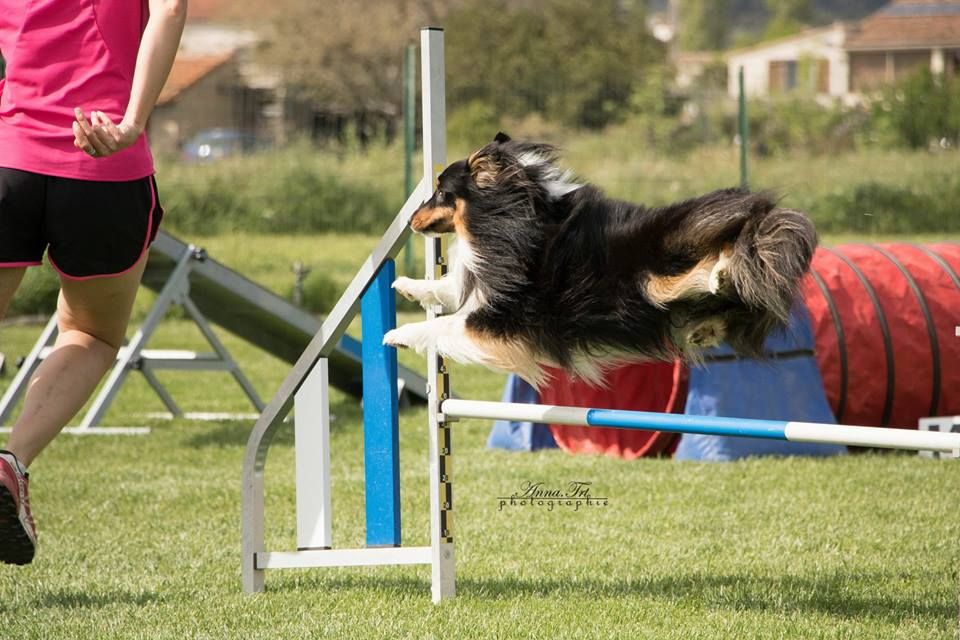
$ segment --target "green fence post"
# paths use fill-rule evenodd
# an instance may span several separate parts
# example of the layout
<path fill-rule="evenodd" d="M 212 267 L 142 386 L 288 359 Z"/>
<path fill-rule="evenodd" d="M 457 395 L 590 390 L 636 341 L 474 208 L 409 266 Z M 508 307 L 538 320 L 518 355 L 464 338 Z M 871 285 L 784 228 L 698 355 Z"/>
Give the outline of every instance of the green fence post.
<path fill-rule="evenodd" d="M 744 87 L 744 69 L 741 65 L 738 72 L 739 92 L 739 125 L 740 147 L 740 175 L 741 185 L 744 189 L 748 188 L 747 150 L 748 142 L 748 131 L 745 90 Z"/>

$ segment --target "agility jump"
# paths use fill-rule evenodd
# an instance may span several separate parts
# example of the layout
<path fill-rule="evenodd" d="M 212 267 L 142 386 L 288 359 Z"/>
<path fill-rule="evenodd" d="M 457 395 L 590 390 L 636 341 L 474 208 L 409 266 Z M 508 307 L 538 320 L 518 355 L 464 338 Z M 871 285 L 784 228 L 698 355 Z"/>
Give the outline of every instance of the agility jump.
<path fill-rule="evenodd" d="M 430 523 L 430 547 L 401 547 L 398 433 L 397 363 L 395 350 L 382 344 L 384 334 L 396 326 L 393 261 L 410 233 L 408 222 L 420 203 L 430 197 L 436 178 L 445 166 L 445 119 L 442 29 L 421 30 L 421 52 L 424 176 L 261 415 L 248 440 L 243 466 L 242 509 L 242 583 L 246 592 L 263 591 L 266 569 L 416 564 L 430 564 L 433 602 L 455 596 L 451 461 L 453 422 L 460 418 L 527 420 L 575 425 L 751 437 L 886 448 L 946 452 L 960 457 L 960 433 L 938 433 L 839 425 L 711 417 L 464 400 L 451 398 L 446 362 L 433 345 L 427 351 Z M 331 525 L 328 383 L 328 359 L 352 319 L 360 311 L 362 322 L 366 520 L 366 548 L 333 549 Z M 266 551 L 264 540 L 264 468 L 272 434 L 294 408 L 297 505 L 297 551 Z M 429 238 L 426 242 L 426 280 L 437 280 L 446 274 L 445 239 Z M 428 320 L 437 316 L 439 309 L 427 309 Z"/>
<path fill-rule="evenodd" d="M 472 418 L 626 429 L 652 430 L 673 433 L 762 438 L 785 441 L 896 449 L 932 451 L 960 455 L 960 434 L 885 428 L 770 420 L 733 418 L 633 411 L 450 399 L 443 402 L 440 409 L 445 418 Z"/>

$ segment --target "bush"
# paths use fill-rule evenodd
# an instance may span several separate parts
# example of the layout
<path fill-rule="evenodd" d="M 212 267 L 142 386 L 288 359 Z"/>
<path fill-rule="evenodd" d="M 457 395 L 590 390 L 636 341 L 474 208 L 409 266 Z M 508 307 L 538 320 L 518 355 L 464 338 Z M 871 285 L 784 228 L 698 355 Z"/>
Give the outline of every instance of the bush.
<path fill-rule="evenodd" d="M 396 211 L 401 193 L 401 181 L 385 189 L 382 177 L 374 173 L 352 180 L 341 175 L 338 165 L 327 157 L 320 158 L 316 150 L 295 146 L 289 149 L 230 160 L 204 166 L 171 165 L 160 172 L 162 201 L 167 214 L 164 224 L 177 232 L 197 236 L 243 231 L 267 233 L 340 232 L 380 233 Z"/>
<path fill-rule="evenodd" d="M 821 232 L 891 233 L 959 232 L 960 226 L 960 176 L 951 176 L 932 181 L 919 188 L 884 184 L 872 181 L 859 184 L 840 192 L 827 195 L 821 202 L 812 206 L 810 211 Z"/>
<path fill-rule="evenodd" d="M 302 299 L 299 306 L 315 314 L 327 314 L 334 306 L 343 292 L 344 287 L 327 275 L 324 271 L 313 269 L 304 279 L 302 286 Z M 287 294 L 287 299 L 294 300 L 294 285 L 290 285 Z"/>
<path fill-rule="evenodd" d="M 334 176 L 323 175 L 304 167 L 296 167 L 282 174 L 275 184 L 258 195 L 263 204 L 263 213 L 250 221 L 252 230 L 277 233 L 290 233 L 327 231 L 350 232 L 381 232 L 391 212 L 383 196 L 370 186 L 351 185 Z"/>
<path fill-rule="evenodd" d="M 469 149 L 476 149 L 491 141 L 501 126 L 492 105 L 479 101 L 473 101 L 453 111 L 447 119 L 447 138 L 451 147 Z"/>
<path fill-rule="evenodd" d="M 10 317 L 26 315 L 49 315 L 56 311 L 60 284 L 58 276 L 48 264 L 38 267 L 28 268 L 17 292 L 11 301 L 7 314 Z"/>
<path fill-rule="evenodd" d="M 949 76 L 934 76 L 929 69 L 924 68 L 896 85 L 885 90 L 871 107 L 876 131 L 873 139 L 891 146 L 904 146 L 916 149 L 922 149 L 942 141 L 954 145 L 960 142 L 960 80 Z"/>
<path fill-rule="evenodd" d="M 709 120 L 713 113 L 706 113 L 703 107 L 715 94 L 706 89 L 695 98 L 685 102 L 686 97 L 671 92 L 672 72 L 665 65 L 648 69 L 641 83 L 630 98 L 630 115 L 624 123 L 624 129 L 636 132 L 646 148 L 668 155 L 683 155 L 702 145 L 717 141 L 710 136 L 712 130 Z"/>
<path fill-rule="evenodd" d="M 165 212 L 164 225 L 172 227 L 182 232 L 202 236 L 241 229 L 245 227 L 243 220 L 249 216 L 248 210 L 249 206 L 248 198 L 244 197 L 243 187 L 219 175 L 207 175 L 200 179 L 192 179 L 185 181 L 164 180 L 161 198 Z"/>
<path fill-rule="evenodd" d="M 761 156 L 766 156 L 798 151 L 816 154 L 834 153 L 855 149 L 858 131 L 868 125 L 868 116 L 864 111 L 835 104 L 826 106 L 820 104 L 808 96 L 797 96 L 750 102 L 747 107 L 748 121 L 748 142 L 752 151 Z M 733 118 L 725 123 L 731 139 L 738 131 L 735 113 Z"/>

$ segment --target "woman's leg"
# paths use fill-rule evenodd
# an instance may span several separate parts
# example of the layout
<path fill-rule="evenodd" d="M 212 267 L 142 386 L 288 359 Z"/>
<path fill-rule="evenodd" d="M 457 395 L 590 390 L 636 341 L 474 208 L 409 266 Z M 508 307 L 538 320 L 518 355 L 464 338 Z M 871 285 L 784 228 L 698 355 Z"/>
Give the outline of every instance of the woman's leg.
<path fill-rule="evenodd" d="M 6 446 L 26 467 L 85 404 L 103 376 L 115 362 L 116 355 L 123 342 L 132 307 L 147 260 L 144 255 L 135 267 L 122 275 L 88 280 L 72 280 L 61 276 L 61 290 L 58 305 L 58 336 L 53 349 L 36 370 L 29 384 L 23 409 L 13 429 Z"/>
<path fill-rule="evenodd" d="M 0 321 L 4 318 L 10 302 L 19 285 L 22 280 L 26 267 L 2 267 L 0 270 Z"/>

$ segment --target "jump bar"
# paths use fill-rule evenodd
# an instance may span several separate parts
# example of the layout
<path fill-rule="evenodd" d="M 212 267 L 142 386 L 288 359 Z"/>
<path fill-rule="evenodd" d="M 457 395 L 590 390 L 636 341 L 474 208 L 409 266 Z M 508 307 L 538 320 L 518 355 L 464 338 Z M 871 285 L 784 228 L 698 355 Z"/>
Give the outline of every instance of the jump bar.
<path fill-rule="evenodd" d="M 530 404 L 448 399 L 441 404 L 441 411 L 445 417 L 516 420 L 544 423 L 712 435 L 753 437 L 800 442 L 836 444 L 871 447 L 945 452 L 960 456 L 960 433 L 929 432 L 900 429 L 784 421 L 715 417 L 618 410 L 596 409 Z"/>

